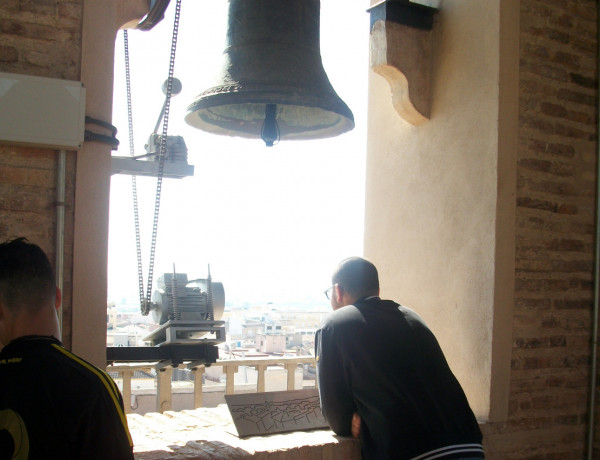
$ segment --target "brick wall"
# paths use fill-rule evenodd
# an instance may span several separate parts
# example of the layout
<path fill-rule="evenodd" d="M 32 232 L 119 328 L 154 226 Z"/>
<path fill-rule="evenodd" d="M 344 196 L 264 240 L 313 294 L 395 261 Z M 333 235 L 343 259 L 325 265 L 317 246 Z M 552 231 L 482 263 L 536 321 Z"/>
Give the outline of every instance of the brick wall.
<path fill-rule="evenodd" d="M 519 141 L 517 176 L 516 269 L 510 409 L 508 423 L 485 426 L 490 459 L 584 459 L 586 442 L 591 326 L 593 291 L 597 134 L 597 2 L 592 0 L 521 0 Z"/>
<path fill-rule="evenodd" d="M 4 72 L 74 80 L 78 80 L 80 72 L 81 24 L 83 1 L 45 0 L 1 0 L 0 5 L 0 72 Z M 0 240 L 17 236 L 25 236 L 42 247 L 54 264 L 56 231 L 56 192 L 58 153 L 54 150 L 0 146 Z M 74 152 L 68 152 L 67 159 L 65 253 L 65 274 L 63 308 L 63 338 L 66 345 L 70 346 L 71 290 L 75 157 Z"/>
<path fill-rule="evenodd" d="M 0 71 L 73 80 L 78 80 L 80 72 L 81 32 L 82 10 L 83 0 L 1 0 L 0 5 Z"/>

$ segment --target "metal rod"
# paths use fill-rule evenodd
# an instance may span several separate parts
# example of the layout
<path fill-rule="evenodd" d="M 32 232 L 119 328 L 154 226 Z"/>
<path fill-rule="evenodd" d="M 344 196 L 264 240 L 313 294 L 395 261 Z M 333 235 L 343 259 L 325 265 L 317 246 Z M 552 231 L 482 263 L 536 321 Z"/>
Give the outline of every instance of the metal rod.
<path fill-rule="evenodd" d="M 166 97 L 164 102 L 154 129 L 152 134 L 157 134 L 161 123 L 164 117 L 167 105 L 168 102 L 171 96 L 176 95 L 180 93 L 182 89 L 182 85 L 180 80 L 176 78 L 172 78 L 171 86 L 171 91 L 172 92 L 168 93 L 168 80 L 163 83 L 162 90 Z"/>
<path fill-rule="evenodd" d="M 58 150 L 57 180 L 56 211 L 56 237 L 55 270 L 56 284 L 62 293 L 64 281 L 64 234 L 65 212 L 66 167 L 66 150 Z M 62 340 L 63 326 L 63 304 L 59 310 L 59 319 L 60 335 L 59 339 Z"/>
<path fill-rule="evenodd" d="M 156 134 L 158 130 L 163 119 L 167 102 L 166 98 L 164 102 L 157 121 L 153 131 L 153 134 Z"/>

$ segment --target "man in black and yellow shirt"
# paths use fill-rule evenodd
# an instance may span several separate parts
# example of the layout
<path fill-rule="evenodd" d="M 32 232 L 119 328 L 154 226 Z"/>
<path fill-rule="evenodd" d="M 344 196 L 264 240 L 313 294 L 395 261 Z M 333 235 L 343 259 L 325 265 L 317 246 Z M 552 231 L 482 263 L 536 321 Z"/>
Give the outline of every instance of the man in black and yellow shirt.
<path fill-rule="evenodd" d="M 47 460 L 60 459 L 92 459 L 133 460 L 131 437 L 128 430 L 121 395 L 114 382 L 106 373 L 66 350 L 58 339 L 59 329 L 57 313 L 61 300 L 61 292 L 55 287 L 53 272 L 47 257 L 39 247 L 21 238 L 0 244 L 0 344 L 4 346 L 0 352 L 0 460 L 9 459 Z"/>

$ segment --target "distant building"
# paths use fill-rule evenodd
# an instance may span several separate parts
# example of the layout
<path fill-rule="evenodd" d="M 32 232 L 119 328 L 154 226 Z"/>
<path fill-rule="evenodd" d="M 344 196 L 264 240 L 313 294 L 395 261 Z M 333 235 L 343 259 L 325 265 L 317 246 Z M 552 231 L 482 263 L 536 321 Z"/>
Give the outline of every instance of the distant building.
<path fill-rule="evenodd" d="M 291 334 L 286 334 L 286 348 L 298 347 L 302 347 L 303 343 L 303 338 L 302 334 L 298 333 L 293 333 Z"/>
<path fill-rule="evenodd" d="M 242 333 L 243 337 L 255 337 L 264 330 L 264 322 L 257 320 L 247 319 L 245 323 L 242 326 Z"/>
<path fill-rule="evenodd" d="M 282 334 L 259 334 L 256 338 L 256 349 L 261 352 L 266 353 L 284 353 L 286 349 L 286 337 Z"/>

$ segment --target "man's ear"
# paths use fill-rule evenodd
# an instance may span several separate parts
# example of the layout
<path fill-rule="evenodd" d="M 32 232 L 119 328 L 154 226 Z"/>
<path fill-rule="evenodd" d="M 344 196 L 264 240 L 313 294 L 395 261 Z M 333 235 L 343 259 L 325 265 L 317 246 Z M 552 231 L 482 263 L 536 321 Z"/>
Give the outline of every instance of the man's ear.
<path fill-rule="evenodd" d="M 336 297 L 335 299 L 338 304 L 341 303 L 343 294 L 343 289 L 339 284 L 335 284 L 334 287 L 334 294 Z"/>

